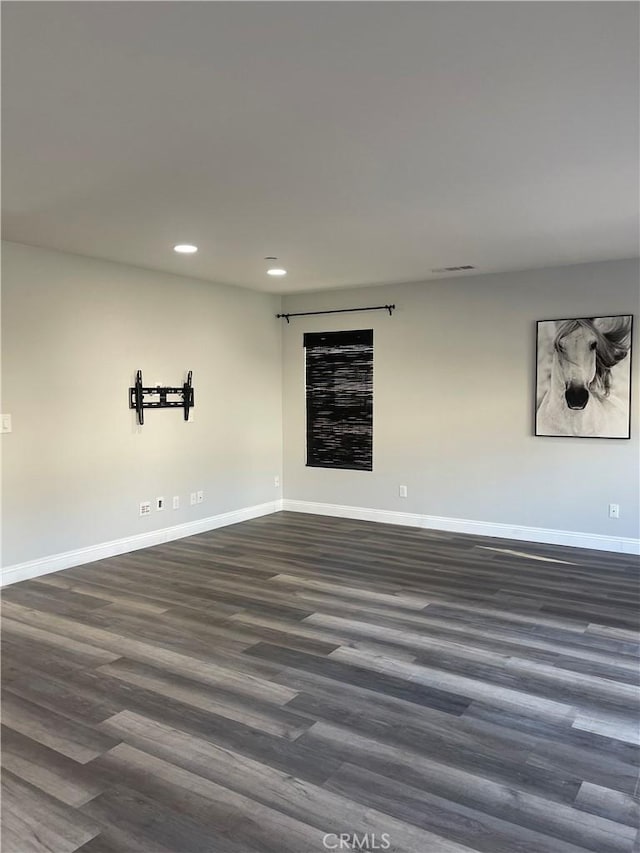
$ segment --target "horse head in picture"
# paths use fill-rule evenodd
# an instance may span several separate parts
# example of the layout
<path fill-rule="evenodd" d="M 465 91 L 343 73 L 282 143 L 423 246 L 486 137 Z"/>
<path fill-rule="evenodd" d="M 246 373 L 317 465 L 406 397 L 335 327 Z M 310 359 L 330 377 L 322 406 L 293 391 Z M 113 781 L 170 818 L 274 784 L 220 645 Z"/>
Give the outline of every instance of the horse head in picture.
<path fill-rule="evenodd" d="M 544 434 L 597 435 L 607 434 L 610 427 L 617 435 L 621 429 L 612 422 L 618 401 L 610 400 L 612 381 L 612 369 L 628 355 L 631 344 L 631 316 L 573 319 L 557 323 L 552 345 L 552 355 L 549 387 L 540 406 L 539 419 Z"/>
<path fill-rule="evenodd" d="M 584 409 L 588 402 L 592 393 L 604 398 L 609 396 L 611 377 L 611 368 L 625 357 L 629 349 L 631 325 L 629 318 L 622 317 L 619 324 L 608 332 L 603 332 L 598 329 L 592 319 L 578 319 L 565 321 L 559 328 L 554 341 L 554 348 L 558 366 L 565 384 L 564 394 L 567 406 L 571 409 Z"/>

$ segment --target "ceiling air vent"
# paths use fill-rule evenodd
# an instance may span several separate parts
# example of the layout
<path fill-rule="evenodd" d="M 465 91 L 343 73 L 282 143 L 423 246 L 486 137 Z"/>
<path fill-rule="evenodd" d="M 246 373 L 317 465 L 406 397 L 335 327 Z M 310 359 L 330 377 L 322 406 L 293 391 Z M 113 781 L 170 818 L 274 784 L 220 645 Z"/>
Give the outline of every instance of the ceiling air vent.
<path fill-rule="evenodd" d="M 432 269 L 432 272 L 437 273 L 463 271 L 475 269 L 475 266 L 471 265 L 461 265 L 457 266 L 454 266 L 439 268 Z"/>

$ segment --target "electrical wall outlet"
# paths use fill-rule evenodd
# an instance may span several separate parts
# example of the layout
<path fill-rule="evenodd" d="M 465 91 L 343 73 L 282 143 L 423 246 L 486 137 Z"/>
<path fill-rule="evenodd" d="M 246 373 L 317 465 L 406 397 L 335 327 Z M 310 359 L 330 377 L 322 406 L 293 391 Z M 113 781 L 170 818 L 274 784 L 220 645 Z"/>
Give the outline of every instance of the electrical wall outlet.
<path fill-rule="evenodd" d="M 142 516 L 149 516 L 151 513 L 151 501 L 144 501 L 139 503 L 139 514 L 142 518 Z"/>
<path fill-rule="evenodd" d="M 197 493 L 197 503 L 202 503 L 204 500 L 204 494 L 203 490 L 198 490 Z"/>
<path fill-rule="evenodd" d="M 408 490 L 406 485 L 400 485 L 399 488 L 399 497 L 402 498 L 407 498 L 408 494 Z"/>
<path fill-rule="evenodd" d="M 190 505 L 194 506 L 197 502 L 197 496 L 196 492 L 192 492 L 191 494 L 190 492 Z"/>
<path fill-rule="evenodd" d="M 280 486 L 280 477 L 277 475 L 275 475 L 274 478 L 274 486 L 275 488 L 279 488 Z"/>
<path fill-rule="evenodd" d="M 177 496 L 173 496 L 173 498 L 172 505 L 174 510 L 176 510 L 180 508 L 180 497 L 176 495 Z"/>
<path fill-rule="evenodd" d="M 620 515 L 620 505 L 613 503 L 609 503 L 609 510 L 608 514 L 610 519 L 619 519 Z"/>
<path fill-rule="evenodd" d="M 0 432 L 3 434 L 12 432 L 12 419 L 11 414 L 2 414 L 0 417 L 0 423 L 1 427 Z"/>
<path fill-rule="evenodd" d="M 156 500 L 156 511 L 160 511 L 164 510 L 165 506 L 165 501 L 164 497 L 157 497 Z"/>

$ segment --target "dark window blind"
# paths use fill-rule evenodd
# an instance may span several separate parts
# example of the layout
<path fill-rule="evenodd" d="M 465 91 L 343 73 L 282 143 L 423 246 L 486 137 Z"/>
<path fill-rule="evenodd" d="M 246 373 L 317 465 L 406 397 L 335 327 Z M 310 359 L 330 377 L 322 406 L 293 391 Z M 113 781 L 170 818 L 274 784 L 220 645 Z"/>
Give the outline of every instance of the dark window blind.
<path fill-rule="evenodd" d="M 304 334 L 305 360 L 307 436 L 307 466 L 361 470 L 372 470 L 373 384 L 373 330 L 352 331 Z"/>

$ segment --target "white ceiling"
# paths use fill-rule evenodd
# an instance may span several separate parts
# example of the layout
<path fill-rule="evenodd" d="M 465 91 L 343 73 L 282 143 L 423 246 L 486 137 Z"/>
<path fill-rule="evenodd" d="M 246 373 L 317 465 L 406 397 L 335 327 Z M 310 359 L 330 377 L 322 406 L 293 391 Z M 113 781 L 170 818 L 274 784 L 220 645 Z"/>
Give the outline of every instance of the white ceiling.
<path fill-rule="evenodd" d="M 479 273 L 636 256 L 638 252 L 638 5 L 624 2 L 472 3 L 90 3 L 4 2 L 3 7 L 3 214 L 4 238 L 257 289 L 284 292 L 435 278 L 431 268 L 474 263 Z M 279 281 L 265 275 L 264 255 L 277 255 L 290 274 Z M 177 242 L 194 242 L 201 248 L 196 256 L 177 256 L 171 248 Z"/>

